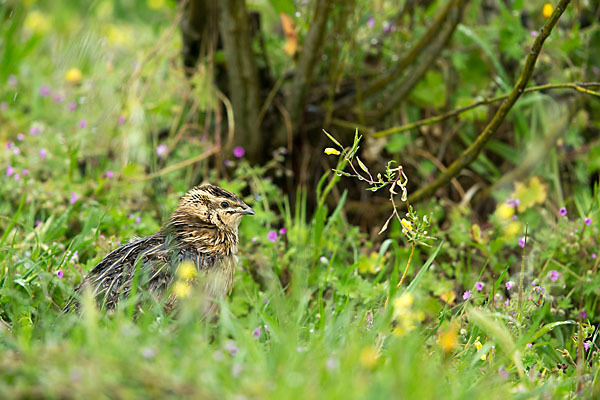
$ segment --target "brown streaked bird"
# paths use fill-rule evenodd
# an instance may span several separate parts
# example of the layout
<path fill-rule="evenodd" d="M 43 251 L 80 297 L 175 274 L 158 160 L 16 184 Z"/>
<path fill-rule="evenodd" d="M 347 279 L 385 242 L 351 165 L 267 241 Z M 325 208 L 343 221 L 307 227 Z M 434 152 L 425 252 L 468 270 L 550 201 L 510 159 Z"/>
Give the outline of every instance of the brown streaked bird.
<path fill-rule="evenodd" d="M 88 273 L 75 291 L 79 296 L 87 287 L 91 290 L 94 297 L 102 309 L 113 310 L 120 300 L 129 296 L 137 264 L 139 286 L 158 296 L 165 294 L 175 277 L 175 272 L 180 264 L 185 261 L 192 262 L 203 279 L 202 293 L 208 300 L 208 304 L 204 311 L 205 315 L 214 313 L 217 301 L 231 292 L 235 266 L 237 262 L 238 236 L 238 227 L 244 215 L 255 215 L 254 210 L 234 194 L 215 185 L 203 184 L 190 190 L 181 198 L 178 206 L 162 229 L 154 234 L 143 238 L 133 240 L 111 252 Z M 64 308 L 65 313 L 80 307 L 75 295 Z M 170 295 L 166 307 L 171 308 L 176 300 Z"/>

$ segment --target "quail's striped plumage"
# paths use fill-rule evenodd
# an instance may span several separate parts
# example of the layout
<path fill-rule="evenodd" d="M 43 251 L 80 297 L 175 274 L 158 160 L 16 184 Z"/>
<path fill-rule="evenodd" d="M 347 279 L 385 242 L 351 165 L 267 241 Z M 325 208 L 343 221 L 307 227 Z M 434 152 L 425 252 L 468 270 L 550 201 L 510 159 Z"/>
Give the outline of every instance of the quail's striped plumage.
<path fill-rule="evenodd" d="M 205 311 L 209 313 L 214 310 L 215 300 L 228 294 L 232 290 L 234 268 L 237 261 L 238 227 L 242 217 L 246 215 L 254 215 L 254 211 L 236 195 L 215 185 L 205 184 L 192 189 L 182 197 L 177 208 L 162 229 L 153 235 L 132 241 L 111 252 L 87 274 L 75 291 L 79 294 L 89 287 L 102 309 L 111 310 L 116 307 L 120 299 L 127 298 L 131 290 L 136 268 L 139 286 L 158 295 L 164 294 L 174 279 L 177 267 L 186 260 L 193 263 L 203 279 L 204 283 L 201 289 L 212 305 Z M 79 305 L 75 295 L 65 307 L 65 311 L 77 309 Z"/>

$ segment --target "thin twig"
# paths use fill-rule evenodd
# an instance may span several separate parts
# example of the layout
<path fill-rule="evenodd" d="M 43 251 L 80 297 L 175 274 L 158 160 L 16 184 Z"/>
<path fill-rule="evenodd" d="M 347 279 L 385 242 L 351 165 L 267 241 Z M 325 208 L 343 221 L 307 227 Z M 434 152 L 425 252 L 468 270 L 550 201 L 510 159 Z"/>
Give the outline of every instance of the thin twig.
<path fill-rule="evenodd" d="M 373 133 L 376 138 L 388 136 L 392 134 L 399 133 L 422 126 L 429 125 L 440 122 L 463 113 L 477 107 L 497 102 L 508 98 L 511 94 L 509 93 L 486 99 L 480 100 L 467 106 L 456 109 L 440 115 L 424 119 L 400 126 L 391 128 Z M 600 97 L 600 93 L 587 89 L 592 88 L 600 87 L 600 82 L 591 82 L 581 83 L 569 82 L 571 83 L 547 84 L 535 86 L 525 89 L 522 93 L 527 93 L 552 89 L 573 89 L 582 93 L 588 94 Z"/>
<path fill-rule="evenodd" d="M 410 201 L 414 203 L 430 196 L 439 188 L 448 183 L 451 179 L 459 174 L 462 169 L 471 164 L 478 156 L 485 145 L 497 130 L 508 114 L 511 109 L 523 92 L 533 72 L 538 57 L 541 51 L 544 42 L 549 35 L 567 6 L 571 0 L 560 0 L 554 11 L 541 29 L 539 35 L 536 39 L 527 57 L 522 71 L 512 91 L 496 112 L 494 116 L 477 138 L 468 148 L 464 150 L 457 160 L 450 165 L 446 171 L 439 175 L 435 181 L 425 187 L 418 190 L 411 196 Z"/>

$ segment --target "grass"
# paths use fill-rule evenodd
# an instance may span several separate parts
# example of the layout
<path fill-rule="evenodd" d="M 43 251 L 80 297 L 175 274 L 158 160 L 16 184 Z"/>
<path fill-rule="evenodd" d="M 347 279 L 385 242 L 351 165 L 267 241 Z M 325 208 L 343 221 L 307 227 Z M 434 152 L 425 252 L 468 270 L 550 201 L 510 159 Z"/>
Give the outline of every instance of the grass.
<path fill-rule="evenodd" d="M 560 147 L 548 157 L 553 167 L 536 170 L 534 176 L 494 190 L 499 206 L 483 219 L 469 208 L 437 201 L 416 206 L 417 217 L 431 214 L 429 246 L 415 246 L 413 254 L 399 223 L 391 222 L 384 239 L 371 237 L 349 222 L 344 211 L 348 193 L 335 194 L 340 177 L 328 173 L 320 182 L 316 204 L 310 205 L 301 191 L 294 205 L 266 175 L 282 171 L 283 152 L 264 166 L 250 166 L 243 158 L 222 154 L 229 164 L 218 173 L 202 162 L 173 170 L 164 170 L 209 150 L 216 139 L 208 129 L 205 136 L 182 133 L 178 123 L 196 112 L 209 119 L 218 113 L 206 74 L 197 74 L 191 90 L 179 68 L 178 37 L 170 22 L 173 10 L 106 2 L 82 11 L 80 3 L 67 1 L 50 10 L 42 4 L 15 6 L 10 22 L 1 25 L 0 101 L 6 102 L 0 116 L 2 182 L 0 193 L 0 398 L 376 398 L 455 399 L 596 398 L 600 393 L 598 358 L 598 241 L 600 224 L 598 184 L 588 185 L 598 144 L 592 143 L 589 155 L 573 164 L 572 182 L 563 178 Z M 218 320 L 206 322 L 199 318 L 199 297 L 186 297 L 176 315 L 164 315 L 158 302 L 132 317 L 132 300 L 110 316 L 98 312 L 90 299 L 84 299 L 82 317 L 60 312 L 81 277 L 121 242 L 157 231 L 175 205 L 179 196 L 202 177 L 242 194 L 258 213 L 241 224 L 240 262 L 232 295 L 223 302 Z M 516 121 L 533 121 L 544 130 L 551 122 L 542 96 L 516 112 Z M 575 122 L 565 139 L 570 146 L 586 143 Z M 481 161 L 473 167 L 485 174 L 497 166 Z M 81 81 L 65 76 L 72 67 L 82 71 Z M 403 285 L 396 287 L 410 258 L 410 266 Z M 535 144 L 535 131 L 518 140 Z M 528 226 L 526 249 L 518 244 Z M 478 38 L 479 45 L 489 47 L 488 37 Z M 460 134 L 472 137 L 471 127 Z M 156 152 L 160 145 L 166 146 L 166 153 Z M 9 5 L 0 5 L 3 16 Z"/>

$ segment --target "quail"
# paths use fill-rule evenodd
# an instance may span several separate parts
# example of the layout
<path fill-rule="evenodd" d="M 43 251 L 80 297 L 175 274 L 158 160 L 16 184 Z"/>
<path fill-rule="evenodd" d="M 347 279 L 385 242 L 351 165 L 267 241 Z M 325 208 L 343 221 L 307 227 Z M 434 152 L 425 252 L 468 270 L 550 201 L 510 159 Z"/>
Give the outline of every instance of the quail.
<path fill-rule="evenodd" d="M 231 292 L 235 266 L 237 262 L 238 236 L 238 227 L 244 215 L 255 215 L 254 210 L 233 193 L 211 184 L 203 184 L 190 190 L 181 198 L 177 207 L 161 230 L 152 235 L 133 240 L 111 252 L 90 271 L 75 290 L 75 294 L 64 308 L 65 312 L 79 309 L 78 299 L 84 290 L 90 290 L 101 308 L 108 311 L 114 310 L 121 299 L 128 298 L 136 275 L 137 286 L 159 297 L 165 295 L 175 279 L 177 268 L 184 262 L 191 262 L 202 279 L 203 283 L 200 288 L 208 301 L 203 314 L 215 314 L 217 302 Z M 171 294 L 166 303 L 166 307 L 173 308 L 176 301 Z"/>

